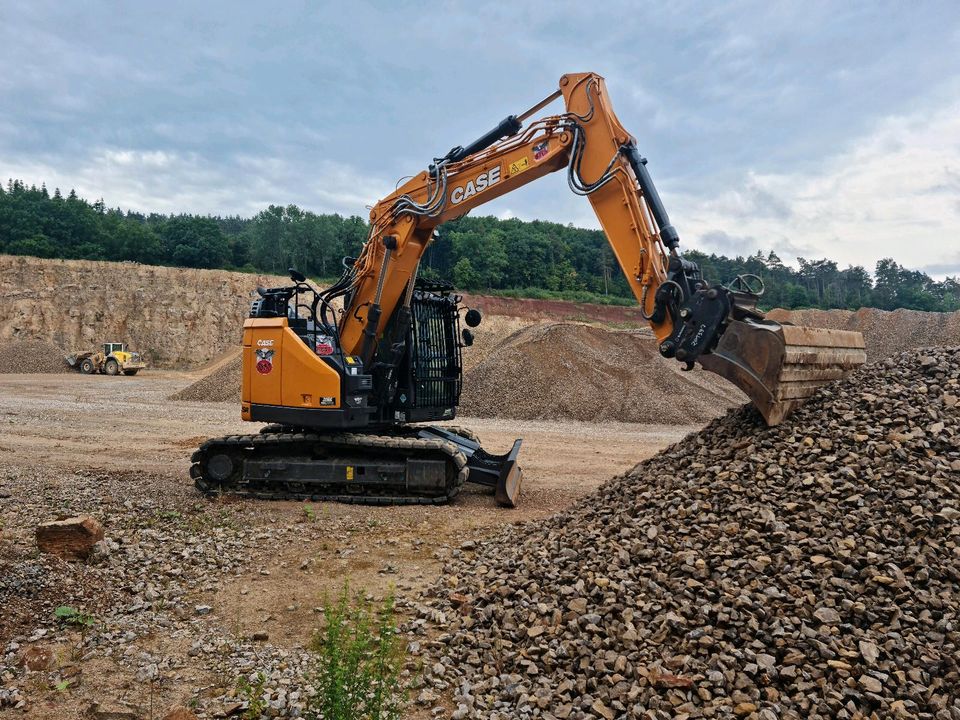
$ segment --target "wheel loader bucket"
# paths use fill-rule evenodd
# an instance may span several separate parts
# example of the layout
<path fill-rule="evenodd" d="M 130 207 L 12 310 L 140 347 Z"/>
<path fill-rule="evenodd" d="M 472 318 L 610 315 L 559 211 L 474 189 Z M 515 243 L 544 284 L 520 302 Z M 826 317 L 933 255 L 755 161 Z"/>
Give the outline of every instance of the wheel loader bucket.
<path fill-rule="evenodd" d="M 866 361 L 863 336 L 858 332 L 797 326 L 769 321 L 748 319 L 730 322 L 713 352 L 700 356 L 699 361 L 702 367 L 729 380 L 746 394 L 770 426 L 777 425 L 821 386 L 843 377 Z"/>

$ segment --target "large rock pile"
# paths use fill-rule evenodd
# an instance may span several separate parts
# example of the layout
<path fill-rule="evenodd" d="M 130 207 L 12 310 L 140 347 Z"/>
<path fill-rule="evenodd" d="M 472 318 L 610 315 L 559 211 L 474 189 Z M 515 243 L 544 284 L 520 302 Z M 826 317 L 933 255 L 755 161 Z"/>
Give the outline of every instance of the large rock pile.
<path fill-rule="evenodd" d="M 768 429 L 750 407 L 734 410 L 547 521 L 510 529 L 488 540 L 458 549 L 423 616 L 433 617 L 441 634 L 428 644 L 427 681 L 456 687 L 456 717 L 543 718 L 685 717 L 806 718 L 960 718 L 960 349 L 916 350 L 863 369 L 820 392 L 781 426 Z"/>
<path fill-rule="evenodd" d="M 241 398 L 242 376 L 242 355 L 239 348 L 227 352 L 220 361 L 213 363 L 206 374 L 198 380 L 185 388 L 169 396 L 170 400 L 177 400 L 207 402 L 232 402 L 239 403 Z"/>
<path fill-rule="evenodd" d="M 565 419 L 664 424 L 699 424 L 716 417 L 732 406 L 745 402 L 746 398 L 738 389 L 718 376 L 698 369 L 692 372 L 682 372 L 680 363 L 662 358 L 658 352 L 656 340 L 649 331 L 621 331 L 577 323 L 544 323 L 517 330 L 489 351 L 486 357 L 465 373 L 460 411 L 463 416 L 500 417 L 523 419 Z"/>

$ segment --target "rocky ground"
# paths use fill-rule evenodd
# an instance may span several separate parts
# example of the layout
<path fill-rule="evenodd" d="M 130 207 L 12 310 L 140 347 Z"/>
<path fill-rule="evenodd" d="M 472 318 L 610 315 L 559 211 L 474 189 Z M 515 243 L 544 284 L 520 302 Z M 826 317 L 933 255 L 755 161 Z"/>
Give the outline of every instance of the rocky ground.
<path fill-rule="evenodd" d="M 628 717 L 865 718 L 960 718 L 960 348 L 917 350 L 859 370 L 852 378 L 824 389 L 782 425 L 767 429 L 752 408 L 738 409 L 645 462 L 549 519 L 459 547 L 428 604 L 444 621 L 430 624 L 438 635 L 426 645 L 429 662 L 457 690 L 454 717 L 571 719 Z"/>
<path fill-rule="evenodd" d="M 411 624 L 411 673 L 433 631 L 424 625 L 436 612 L 423 603 L 423 590 L 436 581 L 452 548 L 480 539 L 502 525 L 548 517 L 636 460 L 679 438 L 686 430 L 629 425 L 479 420 L 469 422 L 494 449 L 505 447 L 518 434 L 526 438 L 522 458 L 526 474 L 522 507 L 515 511 L 499 510 L 488 495 L 473 490 L 446 508 L 384 508 L 202 499 L 186 481 L 189 453 L 202 437 L 246 430 L 233 403 L 175 403 L 165 398 L 200 375 L 147 371 L 133 378 L 71 375 L 0 376 L 0 679 L 0 711 L 30 718 L 92 717 L 161 718 L 172 705 L 192 706 L 202 718 L 236 709 L 235 685 L 238 677 L 264 671 L 274 715 L 292 715 L 304 701 L 304 672 L 311 658 L 304 648 L 319 623 L 324 594 L 337 594 L 346 578 L 355 589 L 377 599 L 394 589 L 402 621 Z M 104 526 L 105 538 L 86 562 L 70 562 L 38 552 L 34 532 L 40 522 L 87 513 Z M 410 717 L 450 714 L 451 686 L 433 672 L 416 683 Z M 57 619 L 56 609 L 73 607 L 80 616 Z"/>

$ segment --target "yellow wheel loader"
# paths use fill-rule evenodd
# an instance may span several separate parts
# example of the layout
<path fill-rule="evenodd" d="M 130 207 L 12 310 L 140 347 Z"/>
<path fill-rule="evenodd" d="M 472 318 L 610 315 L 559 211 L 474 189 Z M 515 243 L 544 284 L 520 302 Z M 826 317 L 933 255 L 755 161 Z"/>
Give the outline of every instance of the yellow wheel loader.
<path fill-rule="evenodd" d="M 66 357 L 67 365 L 84 374 L 92 374 L 99 373 L 114 376 L 121 374 L 129 376 L 135 375 L 146 366 L 139 353 L 128 351 L 124 343 L 104 343 L 101 350 L 74 353 Z"/>
<path fill-rule="evenodd" d="M 821 384 L 840 377 L 866 360 L 860 333 L 788 326 L 766 320 L 757 307 L 760 279 L 748 275 L 724 284 L 705 278 L 697 265 L 680 255 L 678 233 L 669 218 L 633 136 L 625 130 L 614 113 L 603 78 L 593 73 L 564 74 L 556 91 L 517 117 L 512 114 L 467 147 L 457 146 L 400 186 L 371 209 L 369 236 L 358 258 L 345 258 L 343 276 L 327 290 L 316 290 L 294 269 L 291 287 L 261 288 L 244 325 L 241 418 L 271 424 L 258 433 L 208 440 L 194 453 L 191 475 L 203 493 L 229 492 L 262 498 L 326 499 L 370 503 L 442 503 L 457 495 L 467 480 L 492 487 L 500 504 L 514 506 L 520 489 L 519 441 L 504 455 L 487 454 L 475 437 L 448 428 L 411 423 L 453 420 L 461 393 L 461 350 L 473 343 L 469 329 L 460 330 L 461 300 L 450 285 L 418 279 L 419 264 L 438 226 L 552 172 L 565 171 L 570 189 L 590 202 L 615 256 L 656 337 L 661 355 L 691 370 L 697 364 L 730 380 L 746 393 L 769 425 L 778 423 Z M 558 114 L 529 119 L 561 97 L 565 108 Z M 472 328 L 482 320 L 477 310 L 468 310 L 462 320 Z"/>

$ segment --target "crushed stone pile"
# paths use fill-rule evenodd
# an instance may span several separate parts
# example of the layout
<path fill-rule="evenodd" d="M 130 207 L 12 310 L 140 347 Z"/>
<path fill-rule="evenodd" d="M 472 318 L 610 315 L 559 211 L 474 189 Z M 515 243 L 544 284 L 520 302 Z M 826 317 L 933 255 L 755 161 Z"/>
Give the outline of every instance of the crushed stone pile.
<path fill-rule="evenodd" d="M 883 359 L 904 351 L 920 347 L 960 345 L 960 312 L 944 313 L 901 309 L 890 311 L 868 308 L 855 311 L 843 310 L 791 310 L 775 309 L 766 314 L 769 319 L 781 322 L 786 321 L 799 325 L 863 332 L 868 360 Z"/>
<path fill-rule="evenodd" d="M 0 344 L 0 374 L 19 373 L 61 373 L 72 372 L 65 359 L 65 353 L 58 347 L 50 343 L 38 340 L 13 340 Z"/>
<path fill-rule="evenodd" d="M 694 424 L 713 419 L 732 406 L 746 402 L 746 397 L 732 385 L 719 377 L 698 369 L 688 373 L 680 371 L 680 363 L 666 360 L 659 355 L 654 337 L 649 331 L 623 331 L 576 323 L 545 323 L 522 328 L 511 334 L 465 374 L 460 415 L 522 419 L 571 419 L 587 421 L 617 421 L 640 423 Z"/>
<path fill-rule="evenodd" d="M 240 349 L 234 349 L 225 354 L 219 361 L 213 363 L 207 368 L 208 372 L 202 378 L 183 389 L 169 396 L 170 400 L 209 402 L 240 402 L 241 396 L 242 372 L 242 355 Z"/>
<path fill-rule="evenodd" d="M 823 388 L 781 426 L 767 429 L 752 407 L 735 409 L 548 520 L 512 527 L 482 542 L 469 541 L 455 552 L 413 626 L 435 624 L 439 635 L 424 643 L 426 683 L 444 682 L 455 689 L 456 717 L 511 718 L 896 718 L 957 718 L 960 708 L 960 348 L 916 350 L 861 369 L 847 379 Z"/>

